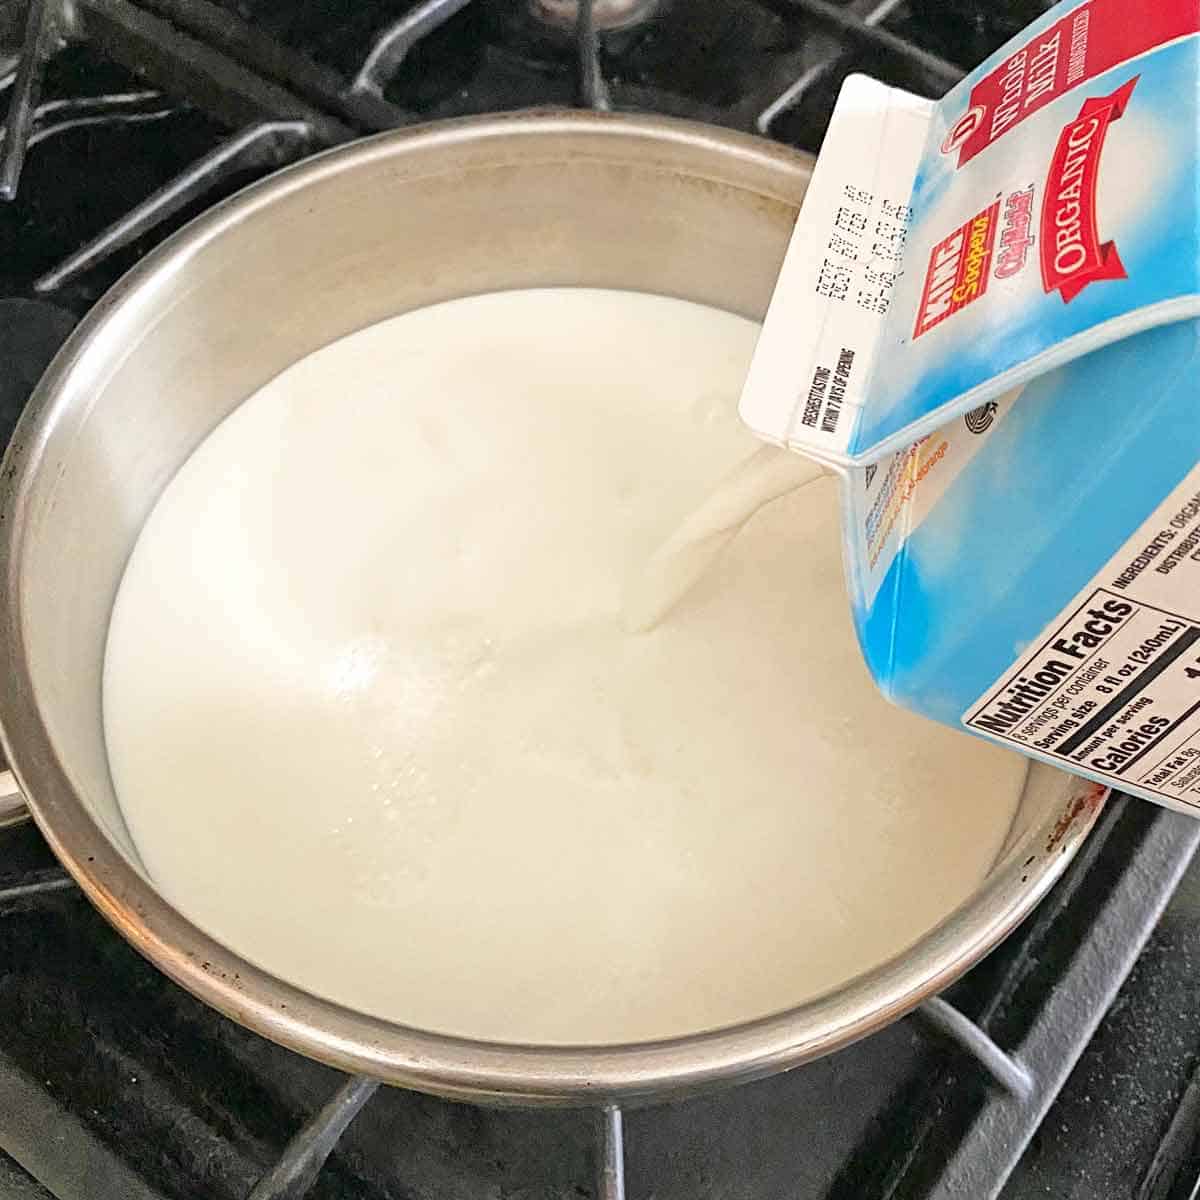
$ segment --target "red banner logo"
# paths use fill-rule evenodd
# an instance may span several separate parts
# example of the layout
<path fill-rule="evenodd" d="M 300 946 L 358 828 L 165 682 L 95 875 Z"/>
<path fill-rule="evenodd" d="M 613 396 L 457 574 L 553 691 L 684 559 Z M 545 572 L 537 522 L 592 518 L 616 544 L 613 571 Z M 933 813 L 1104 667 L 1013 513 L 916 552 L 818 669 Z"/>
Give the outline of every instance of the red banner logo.
<path fill-rule="evenodd" d="M 973 87 L 967 104 L 969 111 L 952 126 L 942 147 L 944 154 L 957 153 L 960 168 L 997 140 L 1061 96 L 1121 64 L 1165 44 L 1200 31 L 1200 4 L 1195 0 L 1154 0 L 1134 5 L 1127 0 L 1085 0 L 1047 28 L 1021 44 Z"/>
<path fill-rule="evenodd" d="M 1101 154 L 1109 125 L 1122 116 L 1138 79 L 1137 75 L 1109 96 L 1086 100 L 1078 117 L 1061 131 L 1049 168 L 1042 207 L 1040 257 L 1044 291 L 1058 290 L 1064 302 L 1069 302 L 1092 282 L 1127 277 L 1113 242 L 1101 243 L 1097 229 L 1096 194 Z"/>
<path fill-rule="evenodd" d="M 916 339 L 985 294 L 998 224 L 999 200 L 970 219 L 933 247 L 929 260 L 912 336 Z"/>

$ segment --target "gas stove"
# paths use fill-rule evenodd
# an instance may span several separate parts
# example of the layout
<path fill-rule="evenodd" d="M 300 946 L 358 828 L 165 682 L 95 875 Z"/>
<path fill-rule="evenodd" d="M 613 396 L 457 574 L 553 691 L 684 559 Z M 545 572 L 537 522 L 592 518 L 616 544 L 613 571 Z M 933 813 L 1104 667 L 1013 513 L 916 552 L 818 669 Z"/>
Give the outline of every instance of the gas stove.
<path fill-rule="evenodd" d="M 1189 870 L 1200 822 L 1115 797 L 1083 850 L 1035 915 L 965 979 L 903 1021 L 835 1055 L 769 1080 L 690 1100 L 622 1111 L 484 1110 L 355 1080 L 266 1042 L 201 1005 L 144 962 L 82 899 L 30 824 L 0 831 L 0 1197 L 108 1200 L 557 1197 L 878 1200 L 925 1197 L 1194 1200 L 1200 1189 L 1200 1019 L 1190 967 L 1200 952 L 1200 874 Z M 185 220 L 274 168 L 355 137 L 420 121 L 533 106 L 581 106 L 685 115 L 817 150 L 842 78 L 856 70 L 935 96 L 1047 6 L 1039 0 L 512 0 L 374 0 L 340 8 L 311 0 L 12 0 L 0 7 L 0 109 L 8 112 L 0 153 L 0 433 L 6 440 L 37 377 L 74 324 L 122 272 Z"/>

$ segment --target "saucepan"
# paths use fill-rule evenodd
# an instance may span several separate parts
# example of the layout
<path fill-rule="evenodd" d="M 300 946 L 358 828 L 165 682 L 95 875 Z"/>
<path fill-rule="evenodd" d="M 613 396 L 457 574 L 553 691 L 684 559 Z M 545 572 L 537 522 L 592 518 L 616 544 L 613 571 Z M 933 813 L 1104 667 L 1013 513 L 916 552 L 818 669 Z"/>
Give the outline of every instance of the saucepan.
<path fill-rule="evenodd" d="M 360 141 L 286 169 L 211 210 L 142 261 L 88 315 L 48 369 L 19 425 L 5 459 L 0 497 L 0 647 L 6 683 L 0 694 L 3 741 L 20 793 L 48 841 L 93 903 L 130 942 L 179 984 L 258 1033 L 339 1068 L 431 1092 L 483 1101 L 578 1103 L 652 1098 L 779 1071 L 835 1049 L 892 1021 L 963 973 L 1029 912 L 1061 872 L 1091 827 L 1104 796 L 1099 788 L 1033 764 L 1006 848 L 981 886 L 956 912 L 897 958 L 821 997 L 736 1027 L 650 1044 L 585 1048 L 483 1044 L 390 1023 L 306 993 L 231 952 L 175 911 L 143 869 L 120 814 L 106 759 L 101 710 L 101 669 L 111 606 L 127 557 L 157 495 L 194 448 L 238 403 L 291 363 L 330 341 L 400 312 L 463 295 L 508 288 L 573 285 L 641 290 L 680 297 L 761 319 L 811 170 L 811 158 L 760 140 L 697 124 L 657 118 L 535 112 L 434 125 Z M 971 804 L 973 780 L 946 779 L 946 804 Z"/>

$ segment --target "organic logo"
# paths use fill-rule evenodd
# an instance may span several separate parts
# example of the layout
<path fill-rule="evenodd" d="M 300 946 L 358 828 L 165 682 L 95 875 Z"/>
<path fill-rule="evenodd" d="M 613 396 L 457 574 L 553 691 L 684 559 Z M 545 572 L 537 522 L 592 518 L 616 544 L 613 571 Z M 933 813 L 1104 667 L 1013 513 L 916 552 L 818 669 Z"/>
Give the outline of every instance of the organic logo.
<path fill-rule="evenodd" d="M 1071 302 L 1088 284 L 1127 277 L 1113 241 L 1102 242 L 1097 223 L 1096 193 L 1103 145 L 1109 126 L 1123 115 L 1139 77 L 1135 76 L 1110 95 L 1086 100 L 1077 118 L 1062 129 L 1050 165 L 1042 207 L 1040 260 L 1045 292 L 1058 290 L 1064 302 Z"/>

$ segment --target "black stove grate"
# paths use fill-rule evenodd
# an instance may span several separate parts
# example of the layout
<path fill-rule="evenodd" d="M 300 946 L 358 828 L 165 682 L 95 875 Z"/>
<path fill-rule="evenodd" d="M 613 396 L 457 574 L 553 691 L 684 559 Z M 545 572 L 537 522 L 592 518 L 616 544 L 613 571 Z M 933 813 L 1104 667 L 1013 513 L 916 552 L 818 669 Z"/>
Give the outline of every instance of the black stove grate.
<path fill-rule="evenodd" d="M 180 159 L 164 178 L 151 177 L 140 195 L 34 275 L 32 290 L 43 297 L 71 291 L 87 274 L 116 255 L 118 267 L 80 297 L 86 304 L 131 261 L 121 252 L 163 232 L 257 175 L 320 148 L 415 120 L 549 104 L 572 104 L 674 113 L 768 134 L 810 149 L 819 144 L 839 83 L 849 69 L 865 70 L 927 94 L 938 94 L 961 76 L 966 65 L 1007 37 L 1012 21 L 958 19 L 971 29 L 967 62 L 947 59 L 944 47 L 924 48 L 923 32 L 942 25 L 903 0 L 853 0 L 841 6 L 818 0 L 744 0 L 689 6 L 665 3 L 643 29 L 600 37 L 586 20 L 587 2 L 574 40 L 552 35 L 511 0 L 425 0 L 395 13 L 395 4 L 363 3 L 336 17 L 322 1 L 243 0 L 234 8 L 197 0 L 30 0 L 19 52 L 0 60 L 7 63 L 8 118 L 0 151 L 0 199 L 17 197 L 26 162 L 40 142 L 87 136 L 84 153 L 102 164 L 110 159 L 101 133 L 142 122 L 163 122 L 164 136 L 152 140 L 157 168 L 169 142 Z M 62 73 L 83 84 L 84 94 L 40 101 Z M 56 188 L 33 184 L 34 204 L 48 205 L 51 228 Z M 105 183 L 98 169 L 90 186 Z"/>
<path fill-rule="evenodd" d="M 1089 843 L 1034 919 L 945 996 L 864 1042 L 793 1073 L 710 1097 L 626 1112 L 496 1112 L 373 1086 L 274 1047 L 205 1008 L 148 966 L 85 904 L 29 826 L 0 836 L 0 1192 L 17 1196 L 131 1200 L 535 1196 L 650 1197 L 887 1199 L 998 1195 L 1130 969 L 1200 840 L 1200 824 L 1124 800 L 1112 803 Z M 362 134 L 426 119 L 548 104 L 656 111 L 703 119 L 816 149 L 844 74 L 857 69 L 933 96 L 1048 6 L 1039 0 L 988 6 L 973 0 L 661 0 L 646 24 L 599 35 L 586 0 L 574 35 L 544 28 L 520 0 L 369 1 L 334 14 L 325 0 L 32 0 L 21 14 L 0 13 L 0 86 L 9 110 L 0 157 L 0 329 L 0 352 L 15 366 L 0 389 L 0 433 L 6 438 L 34 380 L 77 317 L 144 251 L 193 214 L 276 166 Z M 1173 1125 L 1145 1176 L 1144 1200 L 1173 1200 L 1196 1180 L 1196 1088 L 1185 1081 Z"/>
<path fill-rule="evenodd" d="M 0 860 L 18 864 L 0 882 L 0 1146 L 61 1200 L 115 1196 L 179 1200 L 200 1194 L 212 1200 L 486 1195 L 622 1196 L 623 1175 L 603 1168 L 622 1161 L 622 1113 L 485 1110 L 390 1089 L 380 1091 L 263 1041 L 180 991 L 121 940 L 67 883 L 32 828 L 19 829 L 0 840 Z M 629 1196 L 667 1200 L 733 1196 L 881 1200 L 997 1196 L 1131 967 L 1200 838 L 1200 823 L 1124 799 L 1112 802 L 1086 846 L 1039 910 L 1000 950 L 942 997 L 872 1038 L 787 1075 L 709 1096 L 627 1112 Z M 1168 1161 L 1171 1169 L 1188 1169 L 1190 1144 Z M 346 1126 L 370 1099 L 360 1122 Z"/>

